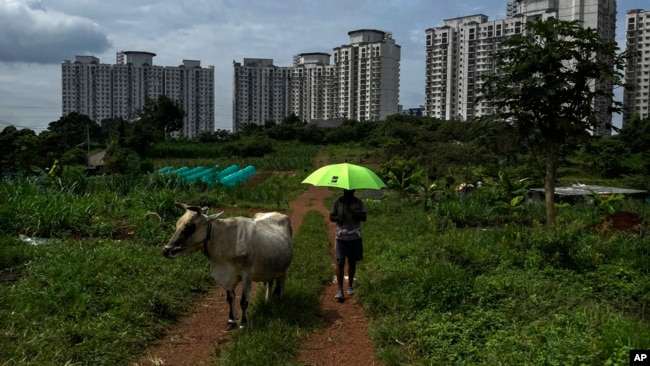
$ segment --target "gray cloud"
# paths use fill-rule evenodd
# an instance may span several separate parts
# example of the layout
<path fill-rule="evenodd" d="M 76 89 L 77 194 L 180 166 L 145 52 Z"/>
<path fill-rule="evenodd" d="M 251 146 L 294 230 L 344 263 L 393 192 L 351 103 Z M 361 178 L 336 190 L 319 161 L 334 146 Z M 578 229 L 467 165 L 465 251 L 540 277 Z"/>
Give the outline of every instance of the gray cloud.
<path fill-rule="evenodd" d="M 71 55 L 103 52 L 108 49 L 111 45 L 106 35 L 97 24 L 88 19 L 69 15 L 55 11 L 49 11 L 39 2 L 29 3 L 17 0 L 0 0 L 0 61 L 7 62 L 22 62 L 42 64 L 59 63 L 65 59 L 69 59 Z"/>

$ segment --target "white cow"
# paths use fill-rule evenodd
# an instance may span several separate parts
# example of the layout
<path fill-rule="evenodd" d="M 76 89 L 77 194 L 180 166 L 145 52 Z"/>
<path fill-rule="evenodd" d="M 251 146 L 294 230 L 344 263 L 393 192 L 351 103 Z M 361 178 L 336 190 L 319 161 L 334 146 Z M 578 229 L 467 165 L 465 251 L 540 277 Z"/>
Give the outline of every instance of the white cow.
<path fill-rule="evenodd" d="M 226 290 L 227 299 L 230 309 L 227 330 L 235 328 L 237 324 L 236 311 L 233 306 L 235 295 L 235 289 L 239 282 L 243 282 L 240 304 L 242 313 L 241 328 L 247 324 L 247 310 L 249 302 L 249 292 L 253 281 L 266 283 L 266 297 L 268 301 L 274 279 L 276 284 L 273 294 L 278 296 L 282 293 L 287 271 L 293 256 L 291 221 L 288 216 L 277 212 L 255 214 L 253 218 L 237 217 L 217 219 L 222 213 L 207 216 L 207 207 L 190 206 L 182 203 L 175 203 L 179 207 L 185 209 L 185 213 L 177 220 L 175 233 L 163 250 L 164 256 L 172 259 L 201 250 L 209 258 L 211 274 L 218 284 Z"/>

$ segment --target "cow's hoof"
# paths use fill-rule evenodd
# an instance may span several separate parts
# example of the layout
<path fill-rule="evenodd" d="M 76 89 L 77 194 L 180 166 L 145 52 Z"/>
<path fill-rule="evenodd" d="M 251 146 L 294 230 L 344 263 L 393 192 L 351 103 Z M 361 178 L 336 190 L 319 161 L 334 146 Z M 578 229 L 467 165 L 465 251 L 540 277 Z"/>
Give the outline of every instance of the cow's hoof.
<path fill-rule="evenodd" d="M 229 331 L 237 328 L 237 323 L 235 322 L 229 321 L 224 329 L 224 331 Z"/>

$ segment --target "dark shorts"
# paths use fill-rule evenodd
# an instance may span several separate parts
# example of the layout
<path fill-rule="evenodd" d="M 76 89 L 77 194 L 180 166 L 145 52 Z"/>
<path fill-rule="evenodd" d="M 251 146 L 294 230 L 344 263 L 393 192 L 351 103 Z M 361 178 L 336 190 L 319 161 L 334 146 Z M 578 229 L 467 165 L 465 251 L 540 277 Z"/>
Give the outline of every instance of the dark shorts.
<path fill-rule="evenodd" d="M 363 251 L 362 238 L 355 239 L 346 241 L 342 240 L 336 240 L 336 247 L 335 260 L 341 260 L 346 258 L 350 261 L 361 261 L 363 258 Z"/>

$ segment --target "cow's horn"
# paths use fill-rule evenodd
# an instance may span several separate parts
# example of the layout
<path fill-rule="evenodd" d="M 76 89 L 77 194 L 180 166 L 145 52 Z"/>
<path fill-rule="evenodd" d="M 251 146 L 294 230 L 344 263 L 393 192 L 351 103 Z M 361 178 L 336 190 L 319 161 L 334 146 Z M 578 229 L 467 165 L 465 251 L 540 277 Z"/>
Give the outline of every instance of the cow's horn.
<path fill-rule="evenodd" d="M 202 213 L 202 208 L 198 206 L 183 204 L 185 203 L 176 202 L 175 205 L 180 208 L 187 210 L 193 211 L 200 214 Z"/>
<path fill-rule="evenodd" d="M 202 208 L 198 206 L 186 206 L 186 209 L 192 211 L 193 211 L 199 214 L 203 213 L 202 210 Z"/>

